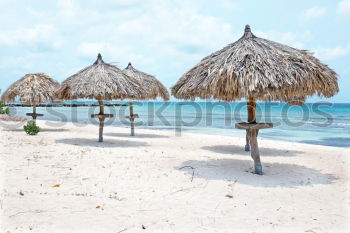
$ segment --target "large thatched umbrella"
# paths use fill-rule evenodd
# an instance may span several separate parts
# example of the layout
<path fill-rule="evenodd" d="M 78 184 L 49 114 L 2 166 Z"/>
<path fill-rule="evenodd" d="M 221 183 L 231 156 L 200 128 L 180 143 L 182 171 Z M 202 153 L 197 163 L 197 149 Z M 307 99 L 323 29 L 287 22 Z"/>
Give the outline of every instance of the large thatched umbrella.
<path fill-rule="evenodd" d="M 327 65 L 323 64 L 309 52 L 305 50 L 300 50 L 268 40 L 256 37 L 251 31 L 249 25 L 246 25 L 244 34 L 239 40 L 212 54 L 201 60 L 200 63 L 184 74 L 172 89 L 172 93 L 176 98 L 191 99 L 196 97 L 205 98 L 213 98 L 228 101 L 238 100 L 245 97 L 248 101 L 248 123 L 240 123 L 236 124 L 237 128 L 247 129 L 247 144 L 246 149 L 249 149 L 249 139 L 252 146 L 252 155 L 255 165 L 255 172 L 262 175 L 262 171 L 256 137 L 260 128 L 270 128 L 273 124 L 263 123 L 256 123 L 255 108 L 257 100 L 272 101 L 284 101 L 295 104 L 302 104 L 307 96 L 316 94 L 319 96 L 330 97 L 338 92 L 337 74 L 331 69 Z"/>
<path fill-rule="evenodd" d="M 105 118 L 112 117 L 114 116 L 111 114 L 104 114 L 104 105 L 103 100 L 122 99 L 146 99 L 146 92 L 139 82 L 135 79 L 126 75 L 120 69 L 113 65 L 105 63 L 102 59 L 102 57 L 99 53 L 97 59 L 94 64 L 83 69 L 68 78 L 62 83 L 61 87 L 58 91 L 58 98 L 68 100 L 82 98 L 94 99 L 98 100 L 100 107 L 100 113 L 91 115 L 91 117 L 98 118 L 100 123 L 99 126 L 99 142 L 103 142 L 103 130 Z"/>
<path fill-rule="evenodd" d="M 163 98 L 163 100 L 169 100 L 169 94 L 167 90 L 163 84 L 153 76 L 138 70 L 133 67 L 130 62 L 129 62 L 128 66 L 123 70 L 125 74 L 138 80 L 147 91 L 147 99 L 155 99 L 159 97 Z M 131 116 L 127 117 L 130 121 L 131 127 L 131 136 L 134 136 L 134 119 L 138 117 L 138 115 L 133 113 L 133 103 L 134 102 L 130 101 L 130 115 Z"/>
<path fill-rule="evenodd" d="M 33 105 L 33 113 L 28 113 L 25 115 L 31 116 L 35 120 L 39 116 L 43 116 L 43 114 L 36 114 L 36 105 L 40 103 L 48 102 L 52 101 L 55 97 L 55 93 L 59 87 L 59 83 L 47 75 L 43 73 L 34 73 L 32 74 L 27 74 L 23 77 L 11 85 L 3 94 L 1 98 L 3 102 L 10 102 L 14 101 L 16 97 L 19 97 L 20 102 L 23 104 L 28 104 Z"/>

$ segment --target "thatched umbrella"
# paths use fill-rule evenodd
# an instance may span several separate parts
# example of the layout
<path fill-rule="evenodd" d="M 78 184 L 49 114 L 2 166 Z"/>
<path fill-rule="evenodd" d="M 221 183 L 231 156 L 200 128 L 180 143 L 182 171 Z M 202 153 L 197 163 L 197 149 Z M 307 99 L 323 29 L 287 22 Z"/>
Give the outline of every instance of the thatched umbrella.
<path fill-rule="evenodd" d="M 122 99 L 146 99 L 146 92 L 139 82 L 135 79 L 126 75 L 120 69 L 113 65 L 105 63 L 102 59 L 101 53 L 100 55 L 99 53 L 97 59 L 94 64 L 83 69 L 66 79 L 62 84 L 57 94 L 59 99 L 69 100 L 81 98 L 95 99 L 98 100 L 100 108 L 100 113 L 91 115 L 91 117 L 99 119 L 99 142 L 103 142 L 103 130 L 105 118 L 112 117 L 114 116 L 111 114 L 104 114 L 104 105 L 103 100 Z"/>
<path fill-rule="evenodd" d="M 125 74 L 138 80 L 147 91 L 147 99 L 155 99 L 159 97 L 163 98 L 163 100 L 169 100 L 169 94 L 167 90 L 163 84 L 153 76 L 138 70 L 133 67 L 130 62 L 129 62 L 128 66 L 123 70 Z M 130 120 L 131 128 L 131 136 L 134 136 L 134 119 L 138 117 L 138 115 L 133 113 L 133 103 L 134 102 L 130 101 L 130 116 L 126 117 Z"/>
<path fill-rule="evenodd" d="M 252 147 L 252 155 L 255 165 L 255 173 L 262 174 L 260 159 L 256 138 L 260 128 L 267 128 L 272 127 L 272 124 L 264 123 L 256 123 L 255 108 L 257 100 L 272 101 L 284 101 L 294 104 L 302 104 L 307 96 L 311 96 L 315 94 L 325 97 L 330 97 L 338 92 L 337 74 L 331 69 L 327 65 L 323 64 L 309 52 L 305 50 L 300 50 L 268 40 L 256 37 L 251 31 L 249 25 L 246 25 L 244 34 L 239 40 L 212 54 L 204 58 L 194 67 L 184 74 L 172 89 L 172 93 L 176 98 L 191 99 L 196 97 L 205 98 L 213 98 L 228 101 L 238 100 L 245 97 L 248 101 L 248 123 L 238 123 L 235 127 L 246 129 L 247 133 L 247 144 L 246 149 L 249 149 L 249 140 Z"/>
<path fill-rule="evenodd" d="M 23 104 L 28 104 L 33 105 L 33 113 L 28 113 L 25 115 L 31 116 L 35 120 L 39 116 L 43 116 L 43 114 L 36 114 L 36 105 L 40 103 L 48 102 L 52 101 L 55 97 L 55 93 L 59 87 L 59 83 L 47 75 L 43 73 L 34 73 L 32 74 L 27 74 L 19 80 L 12 84 L 3 94 L 1 98 L 3 102 L 10 102 L 14 101 L 16 97 L 19 97 L 20 102 Z"/>

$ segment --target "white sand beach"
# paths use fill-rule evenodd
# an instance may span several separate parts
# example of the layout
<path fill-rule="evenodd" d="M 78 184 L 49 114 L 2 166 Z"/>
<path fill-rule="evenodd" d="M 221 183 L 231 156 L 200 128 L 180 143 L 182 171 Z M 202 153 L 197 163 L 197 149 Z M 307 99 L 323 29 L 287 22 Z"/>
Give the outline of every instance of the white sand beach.
<path fill-rule="evenodd" d="M 244 138 L 189 133 L 183 132 L 181 137 L 176 136 L 174 131 L 136 129 L 136 137 L 129 137 L 130 129 L 106 126 L 104 133 L 104 143 L 97 143 L 98 127 L 93 125 L 74 125 L 68 122 L 63 126 L 48 126 L 46 121 L 37 121 L 42 130 L 37 136 L 27 136 L 21 128 L 13 130 L 1 128 L 0 148 L 1 176 L 1 195 L 0 199 L 2 232 L 190 232 L 350 232 L 349 223 L 349 210 L 350 198 L 349 187 L 350 149 L 267 140 L 259 138 L 264 175 L 260 176 L 251 173 L 253 163 L 249 154 L 243 150 Z"/>

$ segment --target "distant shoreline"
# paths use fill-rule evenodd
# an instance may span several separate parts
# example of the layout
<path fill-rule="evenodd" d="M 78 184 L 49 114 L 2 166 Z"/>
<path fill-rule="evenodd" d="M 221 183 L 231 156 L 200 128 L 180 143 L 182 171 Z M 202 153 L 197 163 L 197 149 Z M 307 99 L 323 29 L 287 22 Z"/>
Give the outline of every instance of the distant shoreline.
<path fill-rule="evenodd" d="M 347 147 L 348 142 L 347 138 L 338 137 L 334 139 L 329 138 L 327 143 L 325 143 L 320 140 L 307 140 L 301 141 L 296 138 L 292 139 L 289 137 L 280 137 L 278 138 L 269 136 L 269 135 L 262 132 L 259 138 L 265 141 L 285 142 L 301 144 L 309 145 L 322 146 L 337 148 L 350 149 L 350 143 Z M 233 128 L 225 130 L 226 134 L 222 129 L 208 128 L 204 130 L 200 128 L 192 127 L 186 127 L 181 129 L 180 134 L 185 133 L 185 134 L 208 135 L 216 136 L 221 137 L 231 137 L 236 139 L 240 139 L 244 138 L 244 135 L 239 135 L 244 132 Z M 63 121 L 51 119 L 52 120 L 42 119 L 37 119 L 37 123 L 38 122 L 42 124 L 46 122 L 50 123 L 45 127 L 54 127 L 55 124 L 61 124 L 59 123 L 68 124 L 72 124 L 78 127 L 86 126 L 87 127 L 91 127 L 91 125 L 98 125 L 90 122 L 82 121 L 75 122 L 67 121 Z M 149 127 L 141 126 L 136 126 L 136 132 L 146 130 L 150 130 L 155 132 L 168 131 L 176 131 L 176 127 L 161 127 L 153 126 Z M 114 128 L 125 129 L 129 128 L 129 125 L 106 125 L 107 128 L 111 127 Z M 18 125 L 12 129 L 22 128 L 22 123 L 15 125 Z M 58 129 L 66 126 L 62 125 L 57 127 Z M 27 120 L 31 120 L 29 117 Z M 342 143 L 345 139 L 346 141 Z"/>
<path fill-rule="evenodd" d="M 273 129 L 263 130 L 258 134 L 264 138 L 276 139 L 285 141 L 306 142 L 309 144 L 317 144 L 340 147 L 350 147 L 350 104 L 307 104 L 301 107 L 287 106 L 286 104 L 258 103 L 259 109 L 257 116 L 259 122 L 270 122 L 275 124 Z M 134 110 L 140 117 L 137 121 L 137 128 L 143 127 L 157 129 L 174 129 L 179 127 L 183 130 L 188 131 L 203 132 L 207 134 L 228 135 L 237 135 L 242 136 L 243 132 L 234 129 L 234 123 L 247 120 L 245 105 L 247 104 L 237 103 L 183 102 L 183 105 L 173 102 L 142 102 L 134 101 Z M 40 120 L 51 120 L 57 122 L 75 122 L 98 123 L 90 116 L 98 111 L 98 106 L 96 102 L 92 101 L 69 101 L 65 102 L 54 102 L 43 105 L 39 105 L 37 111 L 45 115 Z M 128 102 L 105 101 L 106 113 L 114 114 L 115 118 L 110 118 L 106 124 L 115 126 L 130 127 L 129 122 L 125 117 L 129 115 Z M 32 112 L 31 106 L 25 107 L 24 105 L 18 106 L 13 104 L 21 104 L 16 102 L 11 105 L 10 110 L 11 114 L 21 116 L 26 116 L 26 113 Z"/>
<path fill-rule="evenodd" d="M 55 104 L 37 104 L 36 107 L 91 107 L 100 106 L 97 104 L 74 104 L 76 103 L 70 104 L 62 103 L 59 103 Z M 3 106 L 10 107 L 32 107 L 32 105 L 28 104 L 6 104 Z M 105 106 L 129 106 L 126 104 L 110 104 L 106 103 Z"/>

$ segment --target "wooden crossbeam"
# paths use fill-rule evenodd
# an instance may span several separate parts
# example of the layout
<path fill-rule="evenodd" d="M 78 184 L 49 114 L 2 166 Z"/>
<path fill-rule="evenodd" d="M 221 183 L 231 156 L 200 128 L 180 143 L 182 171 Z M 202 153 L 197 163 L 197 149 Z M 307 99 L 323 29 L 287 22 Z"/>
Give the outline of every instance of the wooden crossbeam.
<path fill-rule="evenodd" d="M 91 114 L 91 118 L 101 118 L 99 119 L 104 118 L 102 119 L 107 118 L 112 118 L 113 116 L 113 114 Z"/>
<path fill-rule="evenodd" d="M 273 128 L 273 123 L 251 123 L 245 122 L 235 123 L 235 128 L 240 129 L 258 129 Z"/>
<path fill-rule="evenodd" d="M 131 116 L 127 116 L 124 118 L 131 120 L 132 120 L 140 117 L 139 116 L 138 114 L 134 114 Z"/>
<path fill-rule="evenodd" d="M 44 116 L 44 114 L 32 113 L 26 113 L 27 116 L 33 116 L 31 117 L 36 116 L 34 117 L 40 116 Z"/>

